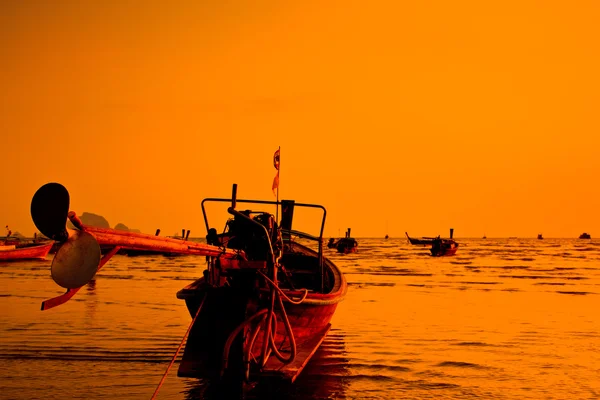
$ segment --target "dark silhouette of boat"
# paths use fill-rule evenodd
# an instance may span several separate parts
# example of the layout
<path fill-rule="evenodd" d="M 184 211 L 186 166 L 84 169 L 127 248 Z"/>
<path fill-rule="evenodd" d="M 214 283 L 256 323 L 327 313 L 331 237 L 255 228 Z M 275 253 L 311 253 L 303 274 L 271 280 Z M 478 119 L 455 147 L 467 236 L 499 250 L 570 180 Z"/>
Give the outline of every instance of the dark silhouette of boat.
<path fill-rule="evenodd" d="M 42 302 L 42 311 L 63 304 L 79 291 L 110 258 L 122 248 L 138 250 L 173 251 L 188 248 L 198 255 L 198 266 L 207 266 L 201 277 L 179 291 L 176 296 L 184 301 L 193 320 L 159 385 L 158 390 L 184 343 L 185 348 L 177 375 L 202 378 L 217 382 L 228 392 L 243 393 L 244 388 L 269 379 L 293 383 L 323 341 L 330 329 L 332 317 L 347 291 L 346 279 L 340 269 L 323 255 L 323 234 L 326 212 L 324 206 L 283 201 L 237 200 L 237 185 L 233 186 L 232 198 L 210 198 L 202 200 L 202 209 L 207 230 L 206 244 L 182 240 L 83 225 L 75 213 L 69 211 L 69 194 L 61 184 L 51 183 L 41 187 L 34 196 L 31 206 L 31 214 L 36 227 L 46 236 L 61 243 L 51 267 L 53 281 L 68 290 L 65 294 Z M 318 236 L 292 230 L 294 208 L 320 209 L 323 214 Z M 220 234 L 210 225 L 205 208 L 205 202 L 221 203 L 229 206 L 226 211 L 232 216 L 227 222 L 224 232 Z M 280 227 L 272 214 L 251 210 L 237 211 L 238 202 L 260 207 L 267 205 L 283 208 Z M 112 244 L 114 249 L 102 257 L 99 243 Z M 68 217 L 77 230 L 68 232 L 64 226 Z"/>
<path fill-rule="evenodd" d="M 331 237 L 328 243 L 328 248 L 336 248 L 339 253 L 347 254 L 352 253 L 357 251 L 358 243 L 354 238 L 350 237 L 351 230 L 349 227 L 347 231 L 345 237 L 340 239 L 336 241 Z"/>
<path fill-rule="evenodd" d="M 537 237 L 537 239 L 542 240 L 543 238 L 542 234 L 538 234 Z"/>
<path fill-rule="evenodd" d="M 413 245 L 430 245 L 431 247 L 430 251 L 432 256 L 436 257 L 445 256 L 451 256 L 455 254 L 458 248 L 458 244 L 453 238 L 453 233 L 454 229 L 450 228 L 450 238 L 441 238 L 439 235 L 436 237 L 411 238 L 406 231 L 405 233 L 409 241 Z"/>
<path fill-rule="evenodd" d="M 585 233 L 582 233 L 579 237 L 579 239 L 591 239 L 591 235 L 587 233 L 583 232 Z"/>
<path fill-rule="evenodd" d="M 430 245 L 433 243 L 434 237 L 433 237 L 411 238 L 406 231 L 405 233 L 410 244 L 415 245 Z"/>
<path fill-rule="evenodd" d="M 446 239 L 438 237 L 433 240 L 432 246 L 430 250 L 432 256 L 436 257 L 447 256 L 453 256 L 456 252 L 458 248 L 458 243 L 451 239 Z"/>

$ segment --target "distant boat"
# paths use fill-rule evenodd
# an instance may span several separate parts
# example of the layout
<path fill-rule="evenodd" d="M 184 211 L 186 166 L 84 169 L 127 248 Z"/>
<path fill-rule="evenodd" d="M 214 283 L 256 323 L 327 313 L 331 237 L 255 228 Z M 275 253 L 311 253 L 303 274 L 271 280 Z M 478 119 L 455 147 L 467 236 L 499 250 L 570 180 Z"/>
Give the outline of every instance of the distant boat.
<path fill-rule="evenodd" d="M 538 234 L 537 237 L 537 239 L 542 240 L 543 238 L 542 234 Z"/>
<path fill-rule="evenodd" d="M 336 248 L 339 253 L 346 254 L 356 252 L 358 244 L 356 240 L 350 236 L 351 229 L 349 227 L 347 231 L 345 237 L 336 241 L 331 237 L 328 243 L 328 248 Z"/>
<path fill-rule="evenodd" d="M 390 237 L 386 234 L 385 237 L 386 240 Z"/>
<path fill-rule="evenodd" d="M 590 234 L 583 232 L 585 233 L 582 233 L 579 237 L 579 239 L 591 239 L 591 238 Z"/>
<path fill-rule="evenodd" d="M 338 252 L 346 254 L 356 252 L 358 244 L 356 240 L 350 236 L 351 230 L 352 229 L 348 228 L 345 238 L 340 239 L 337 244 L 336 247 Z"/>
<path fill-rule="evenodd" d="M 36 243 L 32 243 L 20 245 L 4 245 L 0 246 L 0 261 L 7 261 L 31 259 L 45 259 L 54 243 L 50 241 L 42 244 Z"/>
<path fill-rule="evenodd" d="M 453 238 L 453 230 L 451 227 L 450 232 L 450 238 L 446 239 L 438 237 L 433 239 L 432 246 L 430 250 L 432 256 L 436 257 L 447 256 L 453 256 L 456 252 L 458 248 L 458 244 Z"/>
<path fill-rule="evenodd" d="M 431 245 L 431 255 L 435 257 L 444 256 L 450 256 L 455 254 L 458 248 L 458 244 L 453 238 L 453 230 L 451 227 L 450 232 L 450 239 L 442 238 L 438 235 L 437 237 L 433 237 L 411 238 L 406 231 L 405 233 L 409 241 L 413 245 Z"/>
<path fill-rule="evenodd" d="M 486 239 L 487 238 L 485 234 L 484 235 L 482 238 L 482 239 Z"/>
<path fill-rule="evenodd" d="M 438 237 L 433 240 L 431 251 L 431 255 L 435 257 L 447 256 L 451 256 L 455 254 L 458 248 L 458 244 L 452 239 L 444 239 Z"/>
<path fill-rule="evenodd" d="M 436 238 L 431 237 L 413 238 L 410 237 L 406 231 L 405 233 L 406 235 L 410 244 L 415 245 L 430 245 L 434 242 L 432 241 Z"/>

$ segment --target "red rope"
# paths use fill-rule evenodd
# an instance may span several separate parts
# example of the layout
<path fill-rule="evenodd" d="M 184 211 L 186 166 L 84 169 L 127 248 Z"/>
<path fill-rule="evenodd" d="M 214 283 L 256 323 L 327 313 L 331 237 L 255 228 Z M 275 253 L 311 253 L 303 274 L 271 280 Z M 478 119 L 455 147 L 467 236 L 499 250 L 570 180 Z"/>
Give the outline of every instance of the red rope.
<path fill-rule="evenodd" d="M 207 295 L 206 293 L 200 304 L 195 316 L 194 317 L 179 345 L 179 346 L 172 359 L 169 365 L 157 387 L 151 399 L 151 400 L 155 399 L 169 372 L 170 369 L 174 363 L 193 325 L 201 310 L 205 300 L 206 300 Z"/>

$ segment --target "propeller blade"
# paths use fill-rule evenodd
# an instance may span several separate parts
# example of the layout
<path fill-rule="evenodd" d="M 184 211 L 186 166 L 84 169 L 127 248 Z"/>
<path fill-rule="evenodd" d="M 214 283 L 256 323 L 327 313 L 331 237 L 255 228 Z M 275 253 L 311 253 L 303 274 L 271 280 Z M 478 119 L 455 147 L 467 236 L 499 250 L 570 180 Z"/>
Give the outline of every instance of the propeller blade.
<path fill-rule="evenodd" d="M 101 256 L 101 249 L 95 237 L 91 234 L 84 231 L 73 231 L 66 241 L 58 250 L 52 262 L 51 269 L 52 279 L 59 285 L 67 289 L 73 289 L 81 287 L 90 281 L 94 276 L 98 268 Z"/>
<path fill-rule="evenodd" d="M 48 183 L 39 188 L 34 195 L 31 204 L 30 212 L 34 223 L 37 228 L 42 234 L 51 239 L 62 242 L 66 241 L 68 237 L 66 226 L 67 216 L 69 209 L 70 200 L 68 191 L 64 186 L 58 183 Z"/>

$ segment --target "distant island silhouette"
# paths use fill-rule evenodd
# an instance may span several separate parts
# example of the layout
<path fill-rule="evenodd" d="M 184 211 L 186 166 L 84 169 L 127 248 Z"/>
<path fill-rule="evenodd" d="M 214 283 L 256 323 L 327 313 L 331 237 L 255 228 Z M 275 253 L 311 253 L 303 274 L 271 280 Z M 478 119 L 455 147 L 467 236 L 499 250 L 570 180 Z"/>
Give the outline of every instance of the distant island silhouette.
<path fill-rule="evenodd" d="M 85 225 L 102 228 L 110 228 L 110 225 L 106 218 L 100 215 L 88 212 L 83 212 L 79 217 L 82 223 Z M 125 231 L 130 232 L 141 233 L 140 229 L 127 228 L 129 227 L 122 223 L 117 223 L 113 229 Z M 70 229 L 75 229 L 71 222 L 69 220 L 66 226 Z"/>

